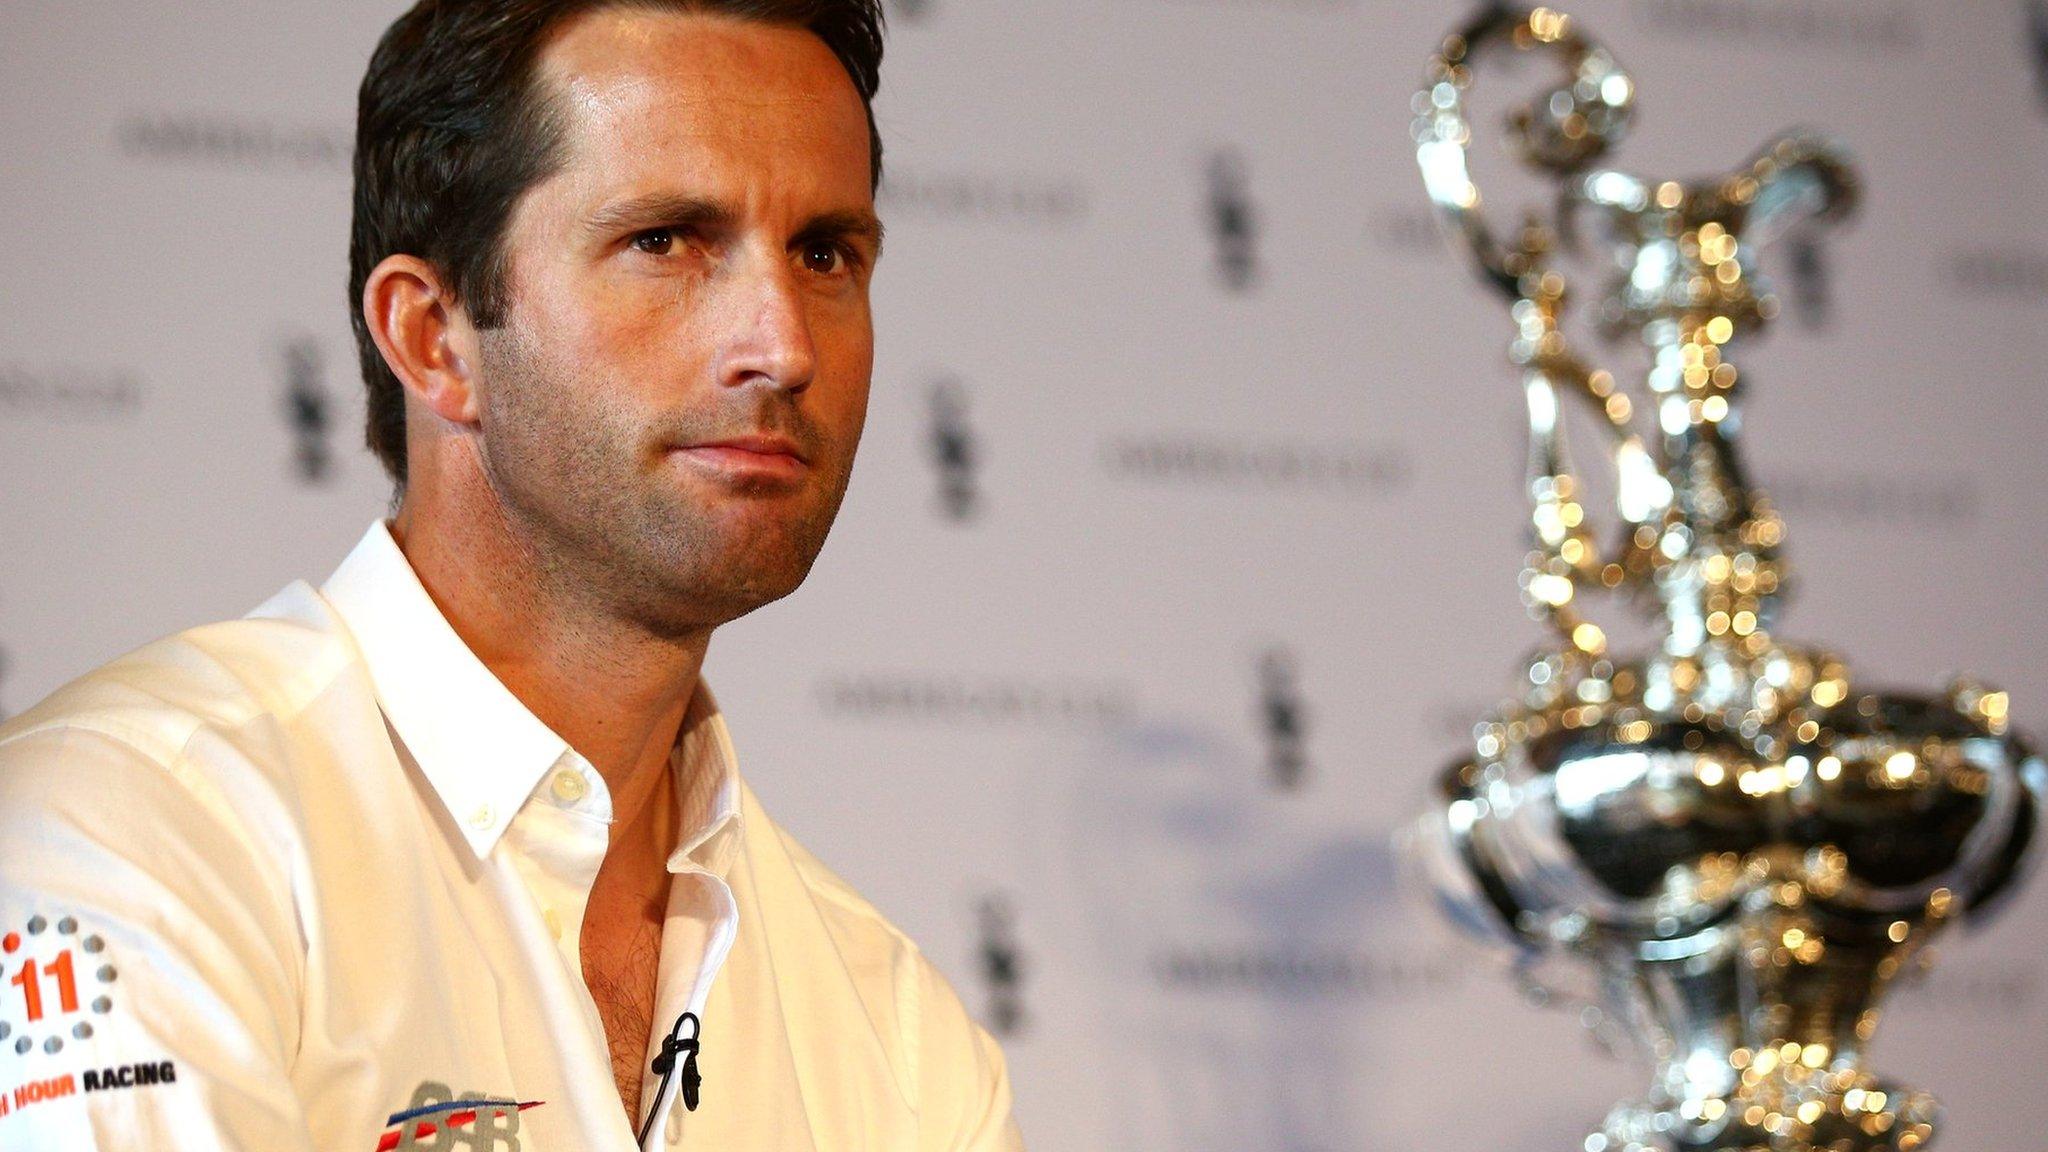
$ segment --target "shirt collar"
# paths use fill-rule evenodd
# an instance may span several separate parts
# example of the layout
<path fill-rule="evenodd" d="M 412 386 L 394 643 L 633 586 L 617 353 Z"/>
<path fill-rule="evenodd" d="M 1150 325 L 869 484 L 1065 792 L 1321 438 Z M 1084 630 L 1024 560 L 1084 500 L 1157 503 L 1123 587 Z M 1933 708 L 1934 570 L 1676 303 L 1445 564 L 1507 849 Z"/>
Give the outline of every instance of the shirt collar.
<path fill-rule="evenodd" d="M 374 524 L 322 588 L 322 594 L 347 626 L 363 656 L 385 718 L 442 801 L 477 858 L 486 857 L 541 778 L 569 750 L 565 741 L 534 716 L 469 649 L 428 594 L 382 520 Z"/>
<path fill-rule="evenodd" d="M 743 829 L 737 759 L 723 716 L 708 686 L 700 678 L 686 712 L 672 761 L 677 770 L 678 798 L 682 808 L 682 838 L 666 863 L 670 873 L 701 870 L 725 879 L 735 855 Z"/>

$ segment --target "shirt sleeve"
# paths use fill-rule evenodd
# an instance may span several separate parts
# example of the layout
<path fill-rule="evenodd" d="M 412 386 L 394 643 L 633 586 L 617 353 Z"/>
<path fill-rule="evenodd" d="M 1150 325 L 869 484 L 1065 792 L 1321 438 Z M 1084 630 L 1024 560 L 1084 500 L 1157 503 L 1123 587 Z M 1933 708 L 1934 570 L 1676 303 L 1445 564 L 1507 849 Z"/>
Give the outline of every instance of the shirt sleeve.
<path fill-rule="evenodd" d="M 156 1150 L 160 1152 L 313 1152 L 313 1144 L 287 1069 L 297 1046 L 302 953 L 290 904 L 287 861 L 263 857 L 215 775 L 198 773 L 179 755 L 166 764 L 98 730 L 36 729 L 0 745 L 0 1148 L 27 1150 Z"/>
<path fill-rule="evenodd" d="M 1013 1115 L 1012 1093 L 1003 1055 L 996 1041 L 971 1019 L 953 988 L 921 953 L 916 957 L 920 975 L 918 1073 L 921 1101 L 921 1149 L 925 1152 L 1023 1152 L 1022 1136 Z"/>

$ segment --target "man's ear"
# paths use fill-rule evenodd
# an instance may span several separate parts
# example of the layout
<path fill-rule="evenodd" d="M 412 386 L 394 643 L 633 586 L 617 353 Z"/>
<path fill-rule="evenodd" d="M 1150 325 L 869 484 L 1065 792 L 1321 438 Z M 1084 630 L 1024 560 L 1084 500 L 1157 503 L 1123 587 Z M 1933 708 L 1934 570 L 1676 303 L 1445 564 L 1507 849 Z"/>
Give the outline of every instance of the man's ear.
<path fill-rule="evenodd" d="M 456 424 L 475 425 L 481 412 L 475 371 L 478 337 L 465 309 L 455 302 L 442 277 L 431 265 L 415 256 L 394 254 L 381 261 L 366 279 L 361 304 L 368 328 L 387 365 L 412 399 L 443 420 Z"/>

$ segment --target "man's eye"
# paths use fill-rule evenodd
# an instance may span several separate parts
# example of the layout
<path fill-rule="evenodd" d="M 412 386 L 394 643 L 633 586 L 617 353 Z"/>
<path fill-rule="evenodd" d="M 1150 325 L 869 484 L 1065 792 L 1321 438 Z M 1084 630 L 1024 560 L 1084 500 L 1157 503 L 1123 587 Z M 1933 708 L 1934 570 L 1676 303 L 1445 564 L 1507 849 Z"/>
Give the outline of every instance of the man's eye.
<path fill-rule="evenodd" d="M 805 246 L 803 250 L 803 262 L 807 270 L 822 275 L 832 275 L 842 270 L 846 260 L 845 255 L 837 244 L 825 242 L 815 242 Z"/>
<path fill-rule="evenodd" d="M 664 228 L 643 232 L 634 237 L 631 243 L 636 250 L 652 255 L 668 255 L 673 249 L 675 240 L 674 231 Z"/>

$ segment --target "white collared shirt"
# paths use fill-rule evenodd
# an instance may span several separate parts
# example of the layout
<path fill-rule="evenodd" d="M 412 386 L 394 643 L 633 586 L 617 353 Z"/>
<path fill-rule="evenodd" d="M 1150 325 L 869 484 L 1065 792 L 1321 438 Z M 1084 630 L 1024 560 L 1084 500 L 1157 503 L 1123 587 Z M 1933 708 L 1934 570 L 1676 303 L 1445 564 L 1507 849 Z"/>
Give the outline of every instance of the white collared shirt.
<path fill-rule="evenodd" d="M 88 674 L 0 729 L 0 1148 L 321 1152 L 455 1148 L 489 1152 L 622 1152 L 637 1147 L 613 1078 L 604 1030 L 579 962 L 584 909 L 607 845 L 612 802 L 601 777 L 494 678 L 447 624 L 380 522 L 321 589 L 295 583 L 243 620 L 191 629 Z M 685 1109 L 679 1079 L 645 1074 L 641 1106 L 654 1114 L 647 1146 L 827 1152 L 1021 1149 L 1001 1053 L 914 945 L 770 820 L 740 776 L 722 716 L 700 685 L 672 760 L 682 809 L 646 1056 L 650 1065 L 682 1012 L 701 1020 L 701 1105 Z"/>

